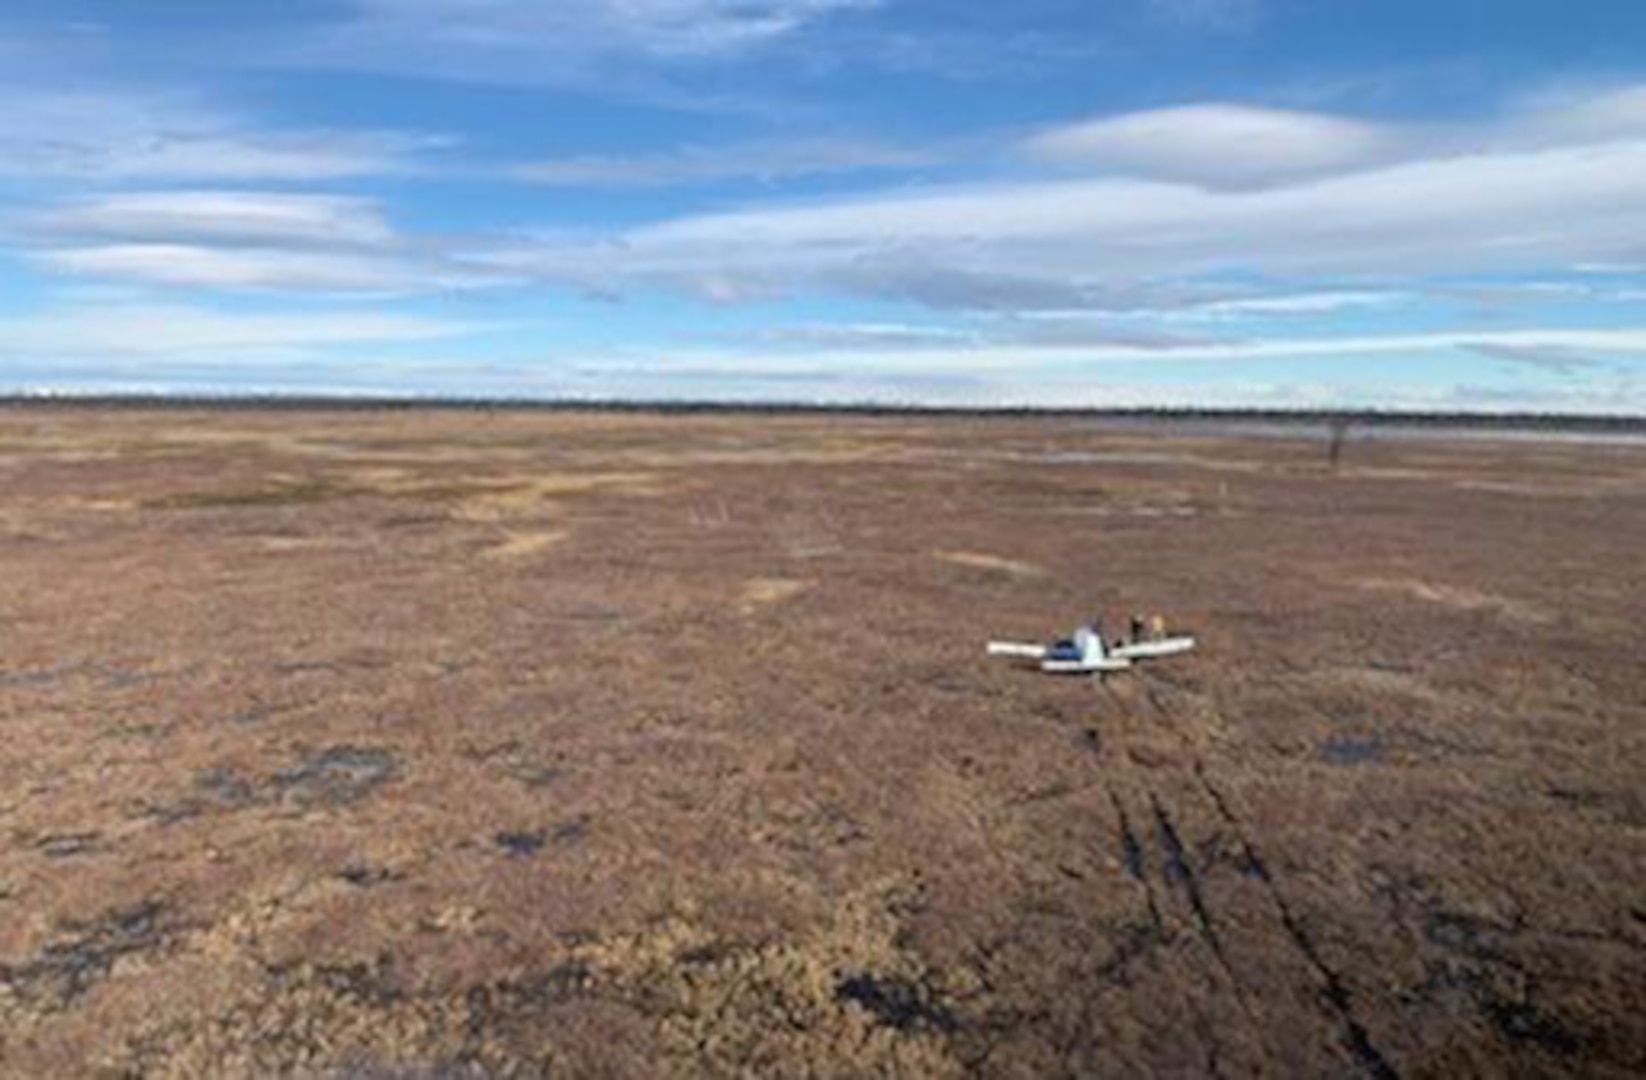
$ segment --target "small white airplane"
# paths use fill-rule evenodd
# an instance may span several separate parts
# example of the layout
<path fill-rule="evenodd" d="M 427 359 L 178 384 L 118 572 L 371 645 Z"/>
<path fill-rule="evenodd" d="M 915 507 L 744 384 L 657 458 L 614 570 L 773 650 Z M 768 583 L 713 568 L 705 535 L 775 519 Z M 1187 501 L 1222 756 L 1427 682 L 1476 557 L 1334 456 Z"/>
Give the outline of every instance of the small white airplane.
<path fill-rule="evenodd" d="M 1133 619 L 1131 637 L 1111 645 L 1105 642 L 1099 622 L 1083 625 L 1069 638 L 1047 645 L 995 642 L 988 644 L 988 655 L 1038 661 L 1040 670 L 1050 674 L 1094 674 L 1099 676 L 1128 670 L 1138 661 L 1176 656 L 1192 651 L 1196 646 L 1196 640 L 1189 636 L 1167 637 L 1162 622 L 1153 619 L 1153 627 L 1146 628 L 1141 620 Z"/>

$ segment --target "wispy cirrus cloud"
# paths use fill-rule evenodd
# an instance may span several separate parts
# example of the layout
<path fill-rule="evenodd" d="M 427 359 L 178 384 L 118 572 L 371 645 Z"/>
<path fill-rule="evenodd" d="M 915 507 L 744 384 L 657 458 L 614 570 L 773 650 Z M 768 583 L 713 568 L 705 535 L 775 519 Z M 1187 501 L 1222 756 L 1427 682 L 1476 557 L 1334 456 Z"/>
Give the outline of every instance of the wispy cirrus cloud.
<path fill-rule="evenodd" d="M 391 393 L 404 389 L 430 351 L 461 350 L 498 327 L 488 323 L 407 313 L 301 306 L 251 312 L 193 302 L 173 303 L 107 296 L 55 302 L 25 315 L 0 316 L 0 390 L 10 392 L 40 389 L 97 392 L 147 391 L 154 392 L 290 391 Z"/>
<path fill-rule="evenodd" d="M 813 138 L 721 144 L 702 144 L 633 155 L 589 155 L 534 162 L 509 168 L 506 174 L 512 178 L 543 186 L 611 189 L 680 186 L 738 180 L 772 183 L 796 178 L 878 170 L 916 168 L 941 160 L 933 150 L 898 146 L 867 139 Z"/>
<path fill-rule="evenodd" d="M 1639 256 L 1646 195 L 1632 178 L 1646 168 L 1646 127 L 1637 128 L 1629 105 L 1646 94 L 1627 89 L 1542 108 L 1436 146 L 1386 129 L 1364 137 L 1356 121 L 1215 108 L 1172 110 L 1164 129 L 1153 112 L 1135 130 L 1166 131 L 1166 150 L 1131 169 L 1173 174 L 1184 160 L 1190 173 L 1250 136 L 1253 113 L 1276 125 L 1275 173 L 1259 183 L 1217 189 L 1174 176 L 1112 176 L 1094 162 L 1095 176 L 1029 177 L 963 185 L 905 186 L 819 200 L 678 217 L 619 231 L 477 236 L 406 235 L 390 223 L 377 200 L 324 194 L 201 190 L 108 193 L 67 200 L 33 218 L 28 244 L 38 263 L 79 276 L 186 287 L 389 294 L 533 282 L 605 297 L 668 288 L 724 304 L 817 291 L 974 311 L 1107 310 L 1178 321 L 1297 316 L 1409 302 L 1411 289 L 1322 288 L 1300 293 L 1209 284 L 1225 269 L 1278 278 L 1374 276 L 1396 282 L 1429 275 L 1537 271 L 1563 266 L 1621 264 Z M 685 184 L 741 176 L 913 165 L 924 153 L 861 142 L 803 141 L 530 164 L 510 175 L 549 186 Z M 1319 133 L 1346 152 L 1321 155 L 1307 146 Z M 1044 135 L 1017 149 L 1032 162 L 1044 151 Z M 1107 130 L 1131 130 L 1123 116 Z"/>
<path fill-rule="evenodd" d="M 1015 317 L 1028 322 L 1078 325 L 1096 320 L 1156 323 L 1172 327 L 1174 333 L 1180 333 L 1184 324 L 1233 324 L 1254 321 L 1276 322 L 1292 319 L 1315 319 L 1356 312 L 1374 312 L 1408 305 L 1422 299 L 1418 292 L 1387 289 L 1325 289 L 1307 292 L 1287 291 L 1282 283 L 1259 282 L 1235 283 L 1202 281 L 1173 283 L 1113 291 L 1103 303 L 1065 309 L 1027 310 L 1016 313 Z"/>
<path fill-rule="evenodd" d="M 453 145 L 447 136 L 424 133 L 289 128 L 265 123 L 202 101 L 196 95 L 127 88 L 73 91 L 14 85 L 5 87 L 6 106 L 0 110 L 0 176 L 38 182 L 68 179 L 96 183 L 191 181 L 313 182 L 412 172 L 428 167 L 429 155 Z"/>
<path fill-rule="evenodd" d="M 1514 367 L 1520 367 L 1565 376 L 1593 370 L 1602 364 L 1594 356 L 1580 349 L 1558 344 L 1540 344 L 1528 345 L 1488 342 L 1475 345 L 1476 352 Z"/>
<path fill-rule="evenodd" d="M 1276 295 L 1252 296 L 1211 301 L 1170 312 L 1156 313 L 1169 317 L 1206 321 L 1220 321 L 1258 317 L 1293 316 L 1319 316 L 1348 311 L 1387 308 L 1407 303 L 1415 299 L 1411 293 L 1387 290 L 1329 290 L 1307 293 L 1281 293 Z"/>
<path fill-rule="evenodd" d="M 960 309 L 1022 309 L 1103 306 L 1161 280 L 1191 280 L 1233 271 L 1278 278 L 1375 276 L 1400 283 L 1443 274 L 1537 273 L 1582 264 L 1627 263 L 1639 258 L 1646 222 L 1646 133 L 1631 127 L 1628 90 L 1436 141 L 1390 139 L 1398 150 L 1302 177 L 1281 170 L 1262 184 L 1225 188 L 1173 177 L 1127 175 L 1093 165 L 1091 175 L 868 190 L 854 195 L 685 216 L 580 240 L 560 236 L 499 246 L 480 257 L 503 269 L 609 294 L 663 287 L 725 303 L 820 291 Z M 1228 113 L 1203 112 L 1179 136 L 1192 143 Z M 1233 135 L 1214 132 L 1195 151 L 1208 166 Z"/>
<path fill-rule="evenodd" d="M 818 323 L 772 327 L 750 334 L 728 335 L 727 345 L 779 349 L 807 356 L 844 350 L 909 351 L 919 353 L 937 350 L 955 352 L 962 367 L 966 357 L 1010 348 L 1087 349 L 1132 351 L 1153 356 L 1170 356 L 1174 350 L 1229 344 L 1231 340 L 1128 325 L 1111 320 L 1000 317 L 957 325 L 892 323 Z"/>
<path fill-rule="evenodd" d="M 54 306 L 29 315 L 0 317 L 0 358 L 135 358 L 208 356 L 219 360 L 236 355 L 309 354 L 360 345 L 402 344 L 448 340 L 484 330 L 478 325 L 417 315 L 364 312 L 314 312 L 252 313 L 229 311 L 196 304 L 127 303 Z"/>
<path fill-rule="evenodd" d="M 1443 331 L 1307 337 L 1229 338 L 1191 338 L 1151 335 L 1129 339 L 1122 333 L 1097 327 L 1063 340 L 1045 340 L 1001 331 L 968 342 L 921 340 L 916 336 L 871 347 L 860 341 L 777 354 L 759 337 L 738 346 L 682 347 L 656 360 L 655 369 L 664 374 L 677 365 L 758 373 L 784 371 L 799 364 L 842 371 L 920 373 L 948 371 L 975 374 L 1011 371 L 1089 375 L 1104 365 L 1163 364 L 1230 364 L 1258 360 L 1313 360 L 1337 358 L 1431 358 L 1440 353 L 1463 351 L 1498 356 L 1507 351 L 1563 351 L 1574 355 L 1646 357 L 1646 326 L 1602 330 L 1542 329 Z"/>
<path fill-rule="evenodd" d="M 266 244 L 284 247 L 309 245 L 382 247 L 395 241 L 395 233 L 375 199 L 324 194 L 203 190 L 170 190 L 155 192 L 126 192 L 83 197 L 62 202 L 37 216 L 36 228 L 47 234 L 85 239 L 167 243 L 196 242 Z"/>
<path fill-rule="evenodd" d="M 883 0 L 558 0 L 554 4 L 527 0 L 349 0 L 350 17 L 311 36 L 298 52 L 305 60 L 338 66 L 480 82 L 570 84 L 597 83 L 609 89 L 650 85 L 650 75 L 637 69 L 637 61 L 655 68 L 684 67 L 731 60 L 777 44 L 827 20 L 880 7 Z"/>
<path fill-rule="evenodd" d="M 1008 324 L 962 335 L 925 325 L 871 324 L 852 327 L 802 326 L 714 344 L 677 345 L 661 355 L 623 350 L 555 366 L 599 386 L 632 384 L 648 396 L 712 397 L 730 387 L 732 396 L 850 401 L 921 401 L 957 405 L 1273 407 L 1366 407 L 1452 410 L 1626 413 L 1646 409 L 1646 380 L 1627 369 L 1583 364 L 1583 382 L 1550 383 L 1579 370 L 1520 365 L 1532 377 L 1481 391 L 1486 384 L 1426 379 L 1424 370 L 1440 358 L 1471 352 L 1498 359 L 1515 356 L 1646 357 L 1646 326 L 1605 331 L 1538 330 L 1367 334 L 1300 338 L 1171 338 L 1158 335 L 1132 341 L 1102 324 L 1076 324 L 1065 341 L 1039 339 L 1033 324 Z M 1298 376 L 1256 379 L 1238 374 L 1255 362 L 1295 364 Z M 1382 374 L 1348 383 L 1318 376 L 1320 361 Z M 1173 371 L 1169 382 L 1157 381 L 1164 370 Z"/>
<path fill-rule="evenodd" d="M 788 35 L 827 16 L 879 7 L 881 0 L 560 0 L 552 5 L 526 0 L 353 0 L 360 20 L 356 32 L 438 41 L 458 49 L 467 46 L 490 50 L 523 49 L 545 54 L 577 51 L 642 53 L 665 57 L 718 56 L 753 48 Z"/>
<path fill-rule="evenodd" d="M 1265 274 L 1421 274 L 1532 270 L 1633 252 L 1646 222 L 1646 192 L 1634 180 L 1646 167 L 1646 141 L 1569 152 L 1549 151 L 1411 164 L 1255 193 L 1214 193 L 1174 184 L 1100 180 L 1018 182 L 885 193 L 807 204 L 683 218 L 613 236 L 609 242 L 513 246 L 490 255 L 499 267 L 611 290 L 667 285 L 721 300 L 813 287 L 988 307 L 991 291 L 1011 306 L 1067 306 L 1131 280 L 1213 273 L 1230 266 Z"/>
<path fill-rule="evenodd" d="M 407 259 L 330 251 L 299 251 L 152 243 L 148 244 L 103 244 L 43 251 L 36 256 L 39 263 L 63 274 L 151 285 L 195 289 L 318 294 L 371 298 L 477 287 L 500 280 L 495 276 L 475 275 Z"/>
<path fill-rule="evenodd" d="M 36 214 L 24 229 L 34 261 L 66 275 L 185 288 L 377 296 L 490 286 L 506 282 L 501 274 L 463 265 L 450 240 L 415 238 L 395 229 L 374 199 L 307 193 L 172 190 L 79 197 Z"/>

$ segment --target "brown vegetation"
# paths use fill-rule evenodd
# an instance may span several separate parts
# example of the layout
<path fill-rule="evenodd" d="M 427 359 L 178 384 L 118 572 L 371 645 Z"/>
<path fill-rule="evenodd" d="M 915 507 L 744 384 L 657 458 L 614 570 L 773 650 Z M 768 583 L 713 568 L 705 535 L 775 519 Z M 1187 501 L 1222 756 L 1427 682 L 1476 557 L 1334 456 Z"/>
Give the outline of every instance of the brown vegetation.
<path fill-rule="evenodd" d="M 94 412 L 65 408 L 0 411 L 0 1074 L 30 1076 L 490 1075 L 1323 1075 L 1640 1074 L 1646 1063 L 1646 692 L 1638 635 L 1646 600 L 1646 450 L 1613 444 L 1360 439 L 1333 469 L 1318 439 L 1238 439 L 1111 429 L 1079 420 L 377 412 Z M 1165 611 L 1203 638 L 1201 653 L 1103 684 L 1047 679 L 981 660 L 986 638 L 1044 635 L 1097 611 Z"/>

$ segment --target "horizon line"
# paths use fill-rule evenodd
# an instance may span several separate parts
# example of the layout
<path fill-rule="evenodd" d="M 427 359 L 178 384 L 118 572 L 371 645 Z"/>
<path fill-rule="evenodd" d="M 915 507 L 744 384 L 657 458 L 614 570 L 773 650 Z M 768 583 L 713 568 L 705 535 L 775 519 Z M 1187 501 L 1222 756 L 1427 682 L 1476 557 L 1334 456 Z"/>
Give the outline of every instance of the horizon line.
<path fill-rule="evenodd" d="M 1646 431 L 1646 415 L 1486 409 L 1443 410 L 1390 407 L 1366 407 L 1138 405 L 1122 406 L 1057 406 L 1003 403 L 998 405 L 948 405 L 916 402 L 701 399 L 651 399 L 632 397 L 519 396 L 329 392 L 217 392 L 81 391 L 51 389 L 0 392 L 0 409 L 66 406 L 143 409 L 190 408 L 368 411 L 425 410 L 596 412 L 644 414 L 755 414 L 1036 418 L 1067 418 L 1294 423 L 1348 422 L 1365 424 Z"/>

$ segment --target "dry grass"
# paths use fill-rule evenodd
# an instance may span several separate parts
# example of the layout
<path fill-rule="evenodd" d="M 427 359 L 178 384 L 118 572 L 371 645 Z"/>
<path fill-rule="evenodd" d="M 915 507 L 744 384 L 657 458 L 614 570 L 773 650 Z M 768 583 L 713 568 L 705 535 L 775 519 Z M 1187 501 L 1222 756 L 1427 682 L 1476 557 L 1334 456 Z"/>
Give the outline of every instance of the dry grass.
<path fill-rule="evenodd" d="M 1646 605 L 1646 452 L 1518 444 L 1368 441 L 1332 474 L 1318 439 L 1179 440 L 1070 422 L 460 414 L 85 414 L 66 408 L 0 414 L 0 1076 L 506 1076 L 1637 1075 L 1646 1070 L 1646 698 L 1634 627 Z M 1203 643 L 1193 657 L 1097 685 L 982 662 L 987 638 L 1054 635 L 1095 612 L 1162 611 Z"/>
<path fill-rule="evenodd" d="M 943 562 L 956 566 L 1019 578 L 1037 578 L 1046 576 L 1046 572 L 1042 567 L 1020 560 L 980 552 L 955 552 L 946 551 L 936 553 L 936 557 Z"/>
<path fill-rule="evenodd" d="M 490 559 L 507 561 L 527 558 L 539 554 L 565 542 L 572 535 L 563 529 L 550 531 L 511 533 L 494 545 L 486 549 L 485 556 Z"/>

